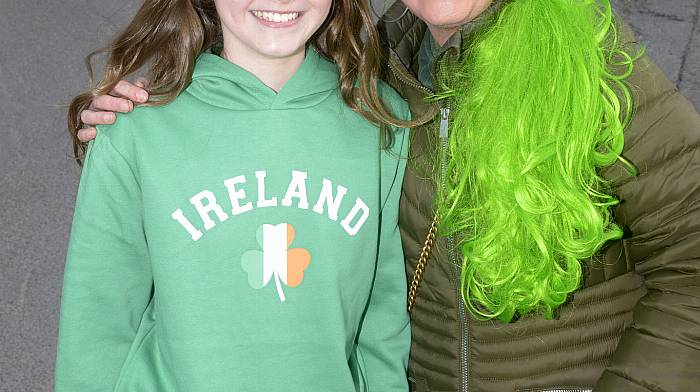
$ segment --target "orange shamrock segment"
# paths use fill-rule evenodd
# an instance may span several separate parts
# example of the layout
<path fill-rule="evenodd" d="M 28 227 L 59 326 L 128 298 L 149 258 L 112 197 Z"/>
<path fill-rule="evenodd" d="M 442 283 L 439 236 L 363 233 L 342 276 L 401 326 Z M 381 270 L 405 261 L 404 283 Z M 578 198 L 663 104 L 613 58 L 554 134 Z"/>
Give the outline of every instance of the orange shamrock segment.
<path fill-rule="evenodd" d="M 308 250 L 301 248 L 293 248 L 287 250 L 287 286 L 292 287 L 297 287 L 302 283 L 304 276 L 304 272 L 311 262 L 311 256 Z M 291 224 L 287 224 L 287 246 L 290 247 L 295 237 L 295 229 Z"/>
<path fill-rule="evenodd" d="M 309 265 L 311 260 L 311 256 L 308 250 L 301 248 L 288 249 L 287 256 L 287 285 L 290 287 L 296 287 L 302 283 L 304 276 L 304 271 Z"/>
<path fill-rule="evenodd" d="M 296 233 L 294 228 L 291 224 L 287 224 L 287 247 L 291 246 L 292 243 L 295 237 L 295 233 Z"/>

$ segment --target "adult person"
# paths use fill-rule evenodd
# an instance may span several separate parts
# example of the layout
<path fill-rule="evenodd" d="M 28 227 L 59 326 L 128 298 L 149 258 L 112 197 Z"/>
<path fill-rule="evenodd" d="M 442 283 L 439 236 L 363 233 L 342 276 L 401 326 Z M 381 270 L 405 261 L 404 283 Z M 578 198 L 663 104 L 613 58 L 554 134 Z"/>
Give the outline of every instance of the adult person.
<path fill-rule="evenodd" d="M 598 7 L 594 1 L 542 0 L 404 0 L 393 5 L 378 24 L 387 58 L 385 79 L 410 102 L 413 117 L 424 124 L 413 131 L 411 163 L 404 179 L 400 221 L 409 281 L 413 339 L 409 375 L 414 391 L 692 391 L 700 378 L 700 264 L 700 115 L 646 56 L 636 56 L 635 41 L 627 31 L 616 32 L 615 26 L 569 26 L 561 20 L 578 17 L 571 7 Z M 533 128 L 532 116 L 546 129 L 555 130 L 556 145 L 537 142 L 530 152 L 518 158 L 507 147 L 507 132 L 490 134 L 488 113 L 495 130 L 510 127 L 516 142 L 522 128 Z M 142 90 L 125 81 L 110 96 L 96 97 L 93 110 L 82 114 L 86 125 L 111 120 L 105 112 L 129 105 Z M 582 140 L 566 126 L 548 124 L 549 117 L 569 125 L 583 119 L 609 132 L 597 144 Z M 567 49 L 601 31 L 620 40 L 599 38 L 600 46 L 579 62 L 571 61 Z M 533 183 L 491 195 L 488 181 L 519 184 L 519 177 L 510 177 L 516 157 L 522 164 L 518 173 Z M 605 84 L 583 78 L 570 85 L 555 85 L 570 75 L 589 74 L 595 57 L 612 70 L 598 70 Z M 593 155 L 585 177 L 573 174 L 577 155 Z M 600 21 L 611 23 L 608 1 L 602 1 Z M 493 254 L 508 252 L 521 264 L 513 264 Z M 500 88 L 492 92 L 479 79 L 486 76 Z M 471 150 L 482 158 L 493 161 L 470 162 Z M 88 140 L 95 131 L 86 127 L 79 136 Z M 512 86 L 512 98 L 499 82 L 499 78 Z M 482 89 L 479 96 L 470 92 L 468 82 Z M 552 49 L 558 61 L 543 64 Z M 470 205 L 479 196 L 489 207 Z M 522 255 L 543 254 L 542 263 Z M 490 197 L 510 195 L 494 205 Z M 494 144 L 488 150 L 473 140 Z M 536 172 L 543 166 L 559 172 Z M 546 258 L 550 269 L 541 273 Z M 477 241 L 493 241 L 490 247 Z M 475 107 L 489 112 L 469 111 Z M 571 263 L 572 254 L 580 263 Z"/>

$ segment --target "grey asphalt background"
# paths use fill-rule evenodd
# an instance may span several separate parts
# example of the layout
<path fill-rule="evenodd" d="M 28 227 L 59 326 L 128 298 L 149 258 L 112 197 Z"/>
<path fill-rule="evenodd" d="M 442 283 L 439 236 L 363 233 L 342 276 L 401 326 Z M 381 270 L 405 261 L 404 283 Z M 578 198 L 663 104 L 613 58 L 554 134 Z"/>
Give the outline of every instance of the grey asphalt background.
<path fill-rule="evenodd" d="M 129 20 L 141 1 L 78 0 L 54 1 L 20 1 L 0 0 L 0 308 L 0 391 L 52 391 L 55 345 L 64 260 L 79 172 L 71 157 L 71 150 L 65 123 L 65 109 L 55 105 L 65 104 L 87 84 L 83 59 L 88 52 L 102 44 Z M 700 108 L 700 0 L 618 0 L 615 6 L 648 45 L 648 52 L 685 95 Z"/>

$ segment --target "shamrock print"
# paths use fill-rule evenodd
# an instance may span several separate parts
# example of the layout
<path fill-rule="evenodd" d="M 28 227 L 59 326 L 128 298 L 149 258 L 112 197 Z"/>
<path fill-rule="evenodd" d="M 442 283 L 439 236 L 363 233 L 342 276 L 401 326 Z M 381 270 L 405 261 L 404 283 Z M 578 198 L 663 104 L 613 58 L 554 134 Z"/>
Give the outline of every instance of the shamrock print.
<path fill-rule="evenodd" d="M 261 289 L 267 285 L 273 277 L 280 301 L 284 302 L 286 299 L 282 285 L 283 284 L 289 287 L 297 287 L 303 282 L 304 272 L 311 262 L 311 256 L 309 250 L 302 248 L 289 248 L 295 238 L 295 229 L 291 224 L 282 223 L 277 225 L 265 224 L 258 229 L 256 235 L 257 240 L 262 250 L 251 250 L 244 252 L 241 258 L 241 266 L 248 275 L 248 282 L 253 289 Z"/>

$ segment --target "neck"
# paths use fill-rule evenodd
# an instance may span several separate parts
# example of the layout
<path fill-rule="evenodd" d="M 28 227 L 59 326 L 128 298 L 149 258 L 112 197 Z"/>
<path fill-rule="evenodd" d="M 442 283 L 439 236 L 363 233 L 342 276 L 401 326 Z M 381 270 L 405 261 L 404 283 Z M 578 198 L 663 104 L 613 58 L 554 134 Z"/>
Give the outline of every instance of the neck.
<path fill-rule="evenodd" d="M 428 24 L 428 28 L 431 34 L 435 40 L 438 44 L 438 45 L 443 46 L 449 39 L 451 37 L 460 30 L 460 26 L 454 27 L 449 27 L 445 28 Z"/>
<path fill-rule="evenodd" d="M 281 57 L 269 57 L 252 50 L 241 44 L 232 43 L 231 40 L 224 40 L 224 47 L 221 53 L 221 56 L 251 73 L 267 86 L 276 92 L 281 91 L 282 87 L 287 83 L 299 68 L 303 62 L 305 57 L 305 48 L 301 47 L 298 51 L 289 56 Z"/>

